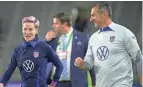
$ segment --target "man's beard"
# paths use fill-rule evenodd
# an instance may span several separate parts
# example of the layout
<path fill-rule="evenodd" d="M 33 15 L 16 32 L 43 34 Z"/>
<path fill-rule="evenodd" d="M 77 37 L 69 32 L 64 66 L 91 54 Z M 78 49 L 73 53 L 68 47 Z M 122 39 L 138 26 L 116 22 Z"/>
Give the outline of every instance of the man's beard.
<path fill-rule="evenodd" d="M 95 23 L 94 24 L 94 25 L 97 29 L 97 24 Z"/>
<path fill-rule="evenodd" d="M 57 34 L 58 35 L 60 36 L 64 34 L 64 32 L 62 31 L 58 31 Z"/>

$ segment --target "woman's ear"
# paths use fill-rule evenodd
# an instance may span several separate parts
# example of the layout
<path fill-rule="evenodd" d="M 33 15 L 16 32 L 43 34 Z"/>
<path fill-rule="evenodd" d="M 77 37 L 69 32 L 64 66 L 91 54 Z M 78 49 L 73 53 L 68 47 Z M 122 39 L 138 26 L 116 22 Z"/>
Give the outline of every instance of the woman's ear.
<path fill-rule="evenodd" d="M 38 34 L 38 32 L 39 28 L 36 28 L 36 34 Z"/>

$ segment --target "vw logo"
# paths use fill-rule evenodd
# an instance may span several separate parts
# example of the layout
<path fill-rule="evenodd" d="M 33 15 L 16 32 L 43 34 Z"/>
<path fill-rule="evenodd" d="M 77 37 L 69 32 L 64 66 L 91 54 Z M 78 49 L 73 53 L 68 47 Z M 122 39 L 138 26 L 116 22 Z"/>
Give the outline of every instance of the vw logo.
<path fill-rule="evenodd" d="M 109 55 L 109 51 L 107 47 L 106 46 L 102 46 L 98 48 L 97 51 L 97 56 L 99 60 L 103 61 L 107 59 Z"/>
<path fill-rule="evenodd" d="M 31 72 L 34 68 L 34 64 L 31 60 L 27 60 L 23 63 L 23 67 L 26 72 Z"/>

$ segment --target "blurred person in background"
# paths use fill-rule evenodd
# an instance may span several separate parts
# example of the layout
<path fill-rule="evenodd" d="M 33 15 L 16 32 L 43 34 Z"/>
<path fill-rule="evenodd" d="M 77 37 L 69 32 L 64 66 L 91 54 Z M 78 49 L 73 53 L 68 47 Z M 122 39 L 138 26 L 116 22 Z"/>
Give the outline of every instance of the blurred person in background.
<path fill-rule="evenodd" d="M 19 44 L 14 50 L 13 54 L 11 58 L 11 61 L 8 67 L 8 68 L 4 74 L 0 82 L 0 87 L 4 87 L 8 81 L 11 77 L 16 67 L 18 67 L 20 71 L 21 77 L 21 87 L 47 87 L 46 78 L 47 61 L 48 62 L 52 62 L 56 67 L 56 71 L 54 75 L 53 80 L 50 86 L 51 87 L 55 87 L 55 83 L 59 80 L 61 73 L 63 69 L 63 68 L 62 64 L 57 55 L 53 50 L 50 45 L 49 45 L 43 41 L 38 40 L 38 31 L 40 22 L 35 17 L 31 16 L 23 18 L 22 23 L 22 28 L 23 38 L 24 38 L 22 43 Z"/>
<path fill-rule="evenodd" d="M 133 83 L 133 79 L 132 60 L 138 72 L 138 76 L 140 80 L 140 84 L 142 85 L 142 59 L 143 59 L 141 51 L 139 46 L 137 42 L 137 40 L 135 36 L 130 30 L 123 26 L 116 23 L 112 22 L 112 11 L 110 6 L 105 2 L 101 2 L 101 3 L 96 4 L 92 7 L 91 12 L 91 16 L 90 21 L 91 21 L 96 25 L 94 26 L 99 28 L 99 30 L 93 34 L 90 38 L 86 55 L 84 59 L 80 57 L 76 58 L 75 62 L 75 66 L 79 67 L 81 69 L 86 71 L 90 69 L 94 66 L 96 74 L 96 87 L 132 87 Z"/>
<path fill-rule="evenodd" d="M 53 18 L 53 30 L 48 31 L 46 37 L 47 42 L 57 53 L 62 63 L 64 68 L 60 78 L 56 86 L 57 87 L 88 87 L 87 74 L 88 73 L 81 70 L 74 66 L 74 62 L 75 58 L 80 57 L 84 58 L 85 54 L 87 50 L 88 43 L 88 39 L 87 35 L 76 30 L 72 27 L 72 20 L 69 14 L 68 14 L 64 12 L 60 12 L 60 13 L 55 14 Z M 55 71 L 55 67 L 53 66 L 49 63 L 48 68 L 48 72 L 46 73 L 50 74 L 47 76 L 52 78 L 49 78 L 52 79 L 53 75 L 53 74 Z M 90 69 L 90 75 L 91 73 L 93 87 L 95 87 L 95 74 L 94 69 Z M 49 70 L 51 66 L 51 72 L 49 72 L 50 70 Z M 51 80 L 47 80 L 49 81 Z"/>
<path fill-rule="evenodd" d="M 90 24 L 88 23 L 90 23 L 89 19 L 89 15 L 90 15 L 87 7 L 75 7 L 71 9 L 72 24 L 73 28 L 79 31 L 79 32 L 83 32 L 87 34 L 89 38 L 91 35 L 91 29 L 94 29 L 92 28 L 91 28 Z M 89 71 L 87 71 L 88 77 L 88 87 L 92 87 L 93 84 L 91 84 L 96 82 L 92 82 L 94 81 L 90 79 L 92 79 Z"/>
<path fill-rule="evenodd" d="M 77 31 L 84 32 L 85 30 L 86 25 L 87 27 L 88 17 L 88 13 L 86 8 L 82 7 L 75 7 L 77 8 L 73 8 L 71 11 L 73 24 L 74 29 L 79 30 Z"/>
<path fill-rule="evenodd" d="M 81 32 L 87 33 L 88 37 L 90 37 L 93 33 L 93 32 L 97 31 L 97 27 L 95 30 L 93 25 L 92 27 L 92 24 L 89 19 L 90 15 L 90 8 L 88 7 L 84 7 L 80 6 L 82 7 L 76 7 L 71 9 L 72 20 L 73 28 Z"/>

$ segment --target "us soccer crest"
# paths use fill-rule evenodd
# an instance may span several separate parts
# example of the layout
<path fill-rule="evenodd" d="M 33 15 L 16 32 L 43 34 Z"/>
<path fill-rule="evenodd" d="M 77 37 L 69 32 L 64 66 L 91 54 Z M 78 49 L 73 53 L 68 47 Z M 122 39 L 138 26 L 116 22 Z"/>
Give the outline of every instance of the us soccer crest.
<path fill-rule="evenodd" d="M 36 58 L 40 57 L 39 56 L 39 52 L 34 52 L 33 56 Z"/>
<path fill-rule="evenodd" d="M 115 36 L 110 36 L 110 40 L 108 41 L 113 42 L 115 41 Z"/>

